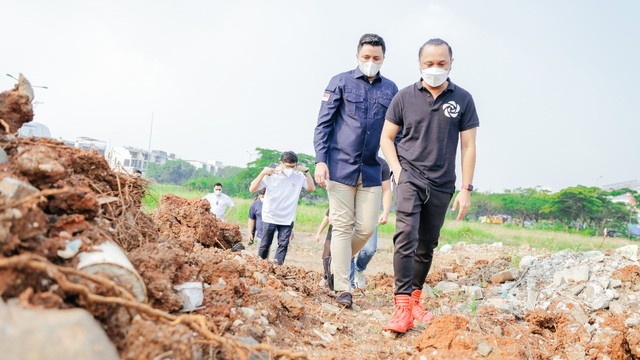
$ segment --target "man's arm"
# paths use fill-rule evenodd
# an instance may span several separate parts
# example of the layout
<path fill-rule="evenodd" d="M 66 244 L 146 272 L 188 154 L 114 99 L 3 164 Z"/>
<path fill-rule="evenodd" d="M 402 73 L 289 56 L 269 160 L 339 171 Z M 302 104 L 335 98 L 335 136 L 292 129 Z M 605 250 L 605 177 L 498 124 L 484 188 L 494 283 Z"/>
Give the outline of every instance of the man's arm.
<path fill-rule="evenodd" d="M 234 205 L 229 205 L 231 206 L 228 206 L 226 211 L 225 212 L 222 217 L 222 219 L 226 220 L 228 215 L 235 207 Z"/>
<path fill-rule="evenodd" d="M 329 217 L 325 215 L 317 231 L 316 236 L 316 241 L 319 241 L 322 233 L 326 227 L 329 223 Z"/>
<path fill-rule="evenodd" d="M 249 241 L 252 242 L 254 241 L 255 231 L 255 220 L 251 218 L 249 218 L 248 221 L 248 229 Z"/>
<path fill-rule="evenodd" d="M 271 168 L 267 167 L 265 167 L 260 173 L 250 184 L 249 188 L 249 192 L 254 192 L 258 190 L 259 190 L 259 186 L 262 180 L 265 176 L 268 176 L 273 174 L 275 170 Z"/>
<path fill-rule="evenodd" d="M 379 223 L 383 225 L 387 223 L 387 219 L 391 208 L 392 199 L 391 188 L 390 180 L 386 180 L 382 182 L 382 200 L 383 212 L 379 219 Z"/>
<path fill-rule="evenodd" d="M 311 177 L 309 169 L 306 166 L 302 165 L 298 165 L 297 169 L 303 173 L 306 179 L 307 185 L 306 189 L 310 192 L 314 192 L 316 188 L 315 185 L 313 178 Z"/>
<path fill-rule="evenodd" d="M 399 162 L 396 150 L 394 143 L 395 138 L 399 131 L 400 126 L 395 124 L 389 120 L 385 120 L 381 135 L 380 144 L 381 149 L 388 164 L 393 174 L 396 184 L 397 184 L 402 169 Z"/>
<path fill-rule="evenodd" d="M 460 139 L 462 171 L 462 184 L 472 184 L 476 160 L 476 138 L 477 128 L 473 128 L 460 133 Z M 470 205 L 471 192 L 465 189 L 461 189 L 456 198 L 453 204 L 452 211 L 456 211 L 459 206 L 459 213 L 457 217 L 457 221 L 463 219 L 469 209 Z"/>
<path fill-rule="evenodd" d="M 316 128 L 314 135 L 314 145 L 316 156 L 316 164 L 314 177 L 319 186 L 326 187 L 326 180 L 330 180 L 330 176 L 327 165 L 329 144 L 329 140 L 335 124 L 335 114 L 341 104 L 342 98 L 340 87 L 338 85 L 339 81 L 339 77 L 334 77 L 328 85 L 323 95 Z"/>
<path fill-rule="evenodd" d="M 235 205 L 235 204 L 228 195 L 224 194 L 223 195 L 223 200 L 224 202 L 227 206 L 222 216 L 222 219 L 226 220 L 230 212 L 234 209 Z"/>

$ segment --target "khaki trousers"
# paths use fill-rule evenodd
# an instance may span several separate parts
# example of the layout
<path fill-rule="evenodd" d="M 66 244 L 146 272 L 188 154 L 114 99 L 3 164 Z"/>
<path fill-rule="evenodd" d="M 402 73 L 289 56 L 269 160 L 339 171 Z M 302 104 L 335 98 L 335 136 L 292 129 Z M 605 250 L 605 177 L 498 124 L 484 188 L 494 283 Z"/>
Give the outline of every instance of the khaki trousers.
<path fill-rule="evenodd" d="M 352 257 L 362 249 L 374 232 L 377 226 L 380 209 L 382 191 L 381 186 L 369 187 L 362 187 L 361 177 L 355 187 L 346 185 L 333 181 L 328 181 L 327 189 L 330 209 L 329 218 L 332 225 L 331 255 L 332 257 L 331 266 L 334 277 L 334 291 L 351 291 L 349 278 L 351 261 Z"/>

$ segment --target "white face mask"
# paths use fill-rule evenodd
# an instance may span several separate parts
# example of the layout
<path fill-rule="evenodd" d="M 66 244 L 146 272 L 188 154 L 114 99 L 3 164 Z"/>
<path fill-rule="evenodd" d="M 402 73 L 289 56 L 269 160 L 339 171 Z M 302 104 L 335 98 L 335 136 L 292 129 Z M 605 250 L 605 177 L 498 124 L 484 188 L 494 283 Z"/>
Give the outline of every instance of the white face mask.
<path fill-rule="evenodd" d="M 214 190 L 214 194 L 218 196 L 222 195 L 221 194 L 221 190 Z"/>
<path fill-rule="evenodd" d="M 422 69 L 421 72 L 422 78 L 429 86 L 433 87 L 437 87 L 441 85 L 445 82 L 449 75 L 449 71 L 438 67 L 429 67 L 431 68 Z"/>
<path fill-rule="evenodd" d="M 293 172 L 294 169 L 290 168 L 286 168 L 283 170 L 283 174 L 287 176 L 290 176 Z"/>
<path fill-rule="evenodd" d="M 362 73 L 368 77 L 372 77 L 376 75 L 379 71 L 382 65 L 383 64 L 378 64 L 371 61 L 369 62 L 365 62 L 358 60 L 358 65 L 359 69 Z"/>

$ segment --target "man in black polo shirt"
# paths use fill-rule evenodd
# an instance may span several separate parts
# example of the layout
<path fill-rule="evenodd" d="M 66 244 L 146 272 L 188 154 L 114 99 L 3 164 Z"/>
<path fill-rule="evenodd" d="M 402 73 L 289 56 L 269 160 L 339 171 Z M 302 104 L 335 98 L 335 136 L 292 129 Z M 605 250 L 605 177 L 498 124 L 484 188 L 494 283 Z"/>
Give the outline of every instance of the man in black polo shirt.
<path fill-rule="evenodd" d="M 420 305 L 421 290 L 430 269 L 433 255 L 451 198 L 455 190 L 455 162 L 458 140 L 460 144 L 462 163 L 462 189 L 456 197 L 452 210 L 459 208 L 457 219 L 462 219 L 469 208 L 476 154 L 476 132 L 479 122 L 473 99 L 467 91 L 452 83 L 448 78 L 452 61 L 452 50 L 448 43 L 440 39 L 430 39 L 419 49 L 419 61 L 422 78 L 416 83 L 401 90 L 394 98 L 388 110 L 381 137 L 381 148 L 392 170 L 396 184 L 396 233 L 394 237 L 394 273 L 395 279 L 394 302 L 397 309 L 385 329 L 403 333 L 413 327 L 413 320 L 429 322 L 435 317 Z M 402 127 L 402 136 L 396 147 L 393 142 Z"/>

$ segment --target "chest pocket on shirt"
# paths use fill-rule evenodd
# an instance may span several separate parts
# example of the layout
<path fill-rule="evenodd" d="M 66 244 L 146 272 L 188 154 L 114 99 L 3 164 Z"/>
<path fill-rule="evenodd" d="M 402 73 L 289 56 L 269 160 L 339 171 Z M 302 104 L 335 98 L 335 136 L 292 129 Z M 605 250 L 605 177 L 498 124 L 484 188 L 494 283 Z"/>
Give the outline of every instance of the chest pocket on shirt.
<path fill-rule="evenodd" d="M 375 121 L 374 128 L 382 128 L 384 121 L 385 116 L 392 99 L 391 97 L 381 97 L 376 100 L 375 110 L 374 111 L 373 118 Z"/>
<path fill-rule="evenodd" d="M 348 115 L 352 117 L 356 117 L 363 112 L 364 100 L 364 95 L 352 92 L 346 92 L 344 95 L 346 111 Z"/>

